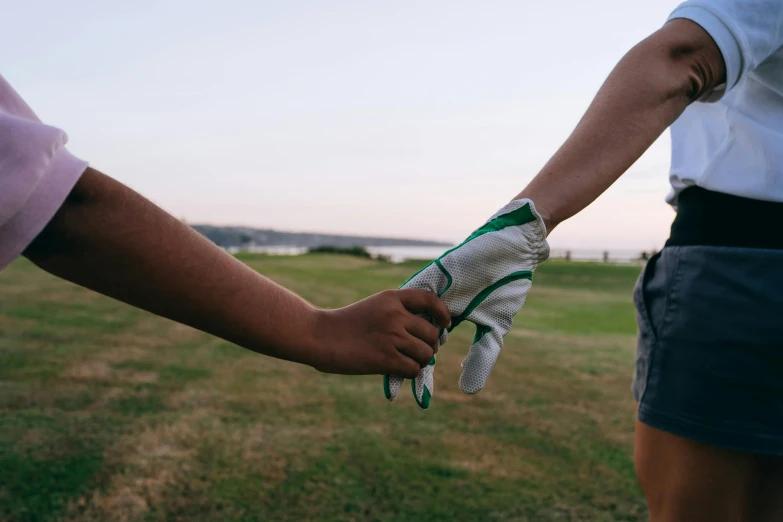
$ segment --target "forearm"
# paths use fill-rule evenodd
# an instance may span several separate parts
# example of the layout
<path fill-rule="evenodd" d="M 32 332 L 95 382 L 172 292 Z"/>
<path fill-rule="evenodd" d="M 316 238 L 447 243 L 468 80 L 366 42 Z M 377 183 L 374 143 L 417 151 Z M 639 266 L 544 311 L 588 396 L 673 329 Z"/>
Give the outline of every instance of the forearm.
<path fill-rule="evenodd" d="M 319 354 L 308 334 L 314 330 L 315 310 L 302 299 L 255 272 L 182 223 L 127 187 L 89 168 L 55 217 L 24 254 L 42 268 L 58 276 L 137 307 L 191 326 L 255 351 L 281 358 L 317 366 Z"/>
<path fill-rule="evenodd" d="M 529 185 L 517 196 L 532 199 L 546 221 L 548 230 L 582 210 L 615 182 L 680 115 L 690 103 L 713 86 L 722 82 L 725 75 L 723 60 L 717 47 L 706 32 L 691 21 L 675 20 L 631 50 L 618 64 L 607 79 L 572 134 Z"/>

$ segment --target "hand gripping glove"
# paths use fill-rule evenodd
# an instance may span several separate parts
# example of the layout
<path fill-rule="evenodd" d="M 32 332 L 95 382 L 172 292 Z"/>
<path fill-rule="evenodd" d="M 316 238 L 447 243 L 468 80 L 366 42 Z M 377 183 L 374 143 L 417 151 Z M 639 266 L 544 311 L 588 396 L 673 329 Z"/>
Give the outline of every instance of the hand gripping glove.
<path fill-rule="evenodd" d="M 415 274 L 399 288 L 429 289 L 442 299 L 451 313 L 452 323 L 450 329 L 441 331 L 440 344 L 444 344 L 450 331 L 466 320 L 475 324 L 476 330 L 471 349 L 463 362 L 459 386 L 466 394 L 475 394 L 484 387 L 503 346 L 503 338 L 510 329 L 514 315 L 521 309 L 532 283 L 532 275 L 535 268 L 549 257 L 549 247 L 546 241 L 546 229 L 532 202 L 526 198 L 510 202 L 459 245 L 447 251 Z M 414 397 L 421 408 L 428 409 L 434 389 L 435 356 L 411 383 Z M 387 399 L 395 401 L 403 382 L 403 377 L 388 375 L 384 377 L 384 392 Z"/>

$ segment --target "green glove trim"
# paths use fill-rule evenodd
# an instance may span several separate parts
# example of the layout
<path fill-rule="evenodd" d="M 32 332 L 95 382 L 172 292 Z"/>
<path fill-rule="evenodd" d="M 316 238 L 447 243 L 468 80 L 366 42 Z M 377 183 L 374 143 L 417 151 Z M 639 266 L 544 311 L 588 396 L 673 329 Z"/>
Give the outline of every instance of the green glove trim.
<path fill-rule="evenodd" d="M 437 258 L 426 265 L 416 272 L 403 283 L 399 288 L 403 287 L 418 275 L 435 263 L 447 278 L 447 284 L 443 291 L 437 295 L 442 296 L 452 284 L 452 276 L 442 265 L 440 261 L 445 256 L 463 246 L 467 243 L 489 232 L 495 232 L 511 226 L 520 226 L 535 221 L 536 219 L 531 210 L 529 204 L 503 215 L 497 217 L 475 231 L 466 239 L 458 245 L 446 251 Z"/>
<path fill-rule="evenodd" d="M 493 292 L 499 288 L 517 280 L 524 279 L 532 280 L 532 271 L 520 271 L 511 274 L 499 280 L 483 290 L 472 300 L 461 314 L 453 318 L 452 319 L 452 326 L 447 330 L 450 332 L 464 320 L 477 307 Z"/>
<path fill-rule="evenodd" d="M 438 292 L 438 297 L 442 297 L 442 296 L 451 286 L 453 282 L 452 276 L 443 266 L 439 258 L 433 261 L 436 266 L 437 266 L 447 279 L 447 283 L 443 290 L 439 294 Z"/>
<path fill-rule="evenodd" d="M 513 226 L 520 226 L 537 220 L 531 210 L 529 204 L 515 210 L 497 217 L 488 222 L 483 226 L 472 233 L 468 238 L 458 245 L 444 252 L 438 259 L 442 259 L 446 255 L 463 246 L 467 243 L 487 233 L 499 231 L 505 228 Z"/>
<path fill-rule="evenodd" d="M 484 325 L 476 325 L 476 331 L 473 340 L 471 344 L 474 345 L 479 342 L 484 335 L 492 331 L 492 328 Z"/>
<path fill-rule="evenodd" d="M 421 403 L 416 395 L 416 380 L 415 378 L 411 380 L 411 387 L 412 393 L 416 402 L 420 408 L 425 409 L 430 408 L 431 394 L 429 390 L 425 385 L 423 388 L 422 400 Z"/>

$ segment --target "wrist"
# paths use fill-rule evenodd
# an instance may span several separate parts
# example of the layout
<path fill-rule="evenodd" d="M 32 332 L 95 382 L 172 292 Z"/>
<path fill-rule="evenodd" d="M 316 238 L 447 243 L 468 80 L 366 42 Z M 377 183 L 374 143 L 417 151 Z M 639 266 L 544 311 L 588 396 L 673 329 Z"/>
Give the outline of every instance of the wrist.
<path fill-rule="evenodd" d="M 540 206 L 537 201 L 528 196 L 523 192 L 514 199 L 526 199 L 532 202 L 534 213 L 540 217 L 545 229 L 546 237 L 557 224 L 552 217 L 551 213 L 544 206 Z"/>
<path fill-rule="evenodd" d="M 316 308 L 308 303 L 302 303 L 306 306 L 295 309 L 290 309 L 286 316 L 277 317 L 274 322 L 266 325 L 259 325 L 253 343 L 237 343 L 259 353 L 312 367 L 320 371 L 328 359 L 328 354 L 324 353 L 331 344 L 324 335 L 326 328 L 328 310 L 323 310 Z M 284 320 L 287 328 L 280 328 L 280 320 Z"/>
<path fill-rule="evenodd" d="M 323 371 L 330 366 L 334 358 L 335 336 L 336 311 L 310 307 L 306 322 L 307 326 L 303 341 L 307 357 L 307 361 L 301 361 L 319 371 Z"/>
<path fill-rule="evenodd" d="M 550 213 L 546 209 L 542 209 L 536 208 L 539 214 L 545 227 L 547 236 L 548 236 L 556 225 L 552 218 Z"/>

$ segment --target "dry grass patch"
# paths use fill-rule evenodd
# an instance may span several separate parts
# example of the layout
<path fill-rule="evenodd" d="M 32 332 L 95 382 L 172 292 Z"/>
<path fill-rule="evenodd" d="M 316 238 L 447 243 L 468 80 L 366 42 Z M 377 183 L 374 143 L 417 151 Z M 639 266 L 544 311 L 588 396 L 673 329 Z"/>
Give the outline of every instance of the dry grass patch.
<path fill-rule="evenodd" d="M 224 481 L 233 477 L 262 476 L 264 488 L 270 488 L 287 478 L 287 470 L 298 461 L 314 458 L 320 447 L 331 439 L 333 430 L 329 427 L 278 428 L 262 424 L 238 425 L 227 423 L 215 417 L 213 412 L 198 410 L 175 421 L 140 427 L 104 452 L 106 464 L 121 471 L 108 478 L 105 486 L 71 504 L 67 520 L 75 521 L 114 520 L 129 522 L 148 519 L 153 508 L 152 519 L 169 518 L 168 513 L 197 509 L 203 513 L 215 509 L 210 493 Z"/>
<path fill-rule="evenodd" d="M 182 390 L 172 393 L 167 396 L 164 401 L 167 406 L 174 410 L 189 409 L 187 410 L 199 409 L 203 410 L 212 409 L 218 409 L 224 407 L 224 402 L 220 400 L 214 392 L 200 388 L 194 387 L 188 387 Z"/>
<path fill-rule="evenodd" d="M 79 362 L 71 365 L 62 373 L 62 377 L 67 379 L 82 380 L 91 380 L 106 381 L 110 380 L 113 374 L 113 370 L 110 365 L 103 361 L 93 359 Z"/>
<path fill-rule="evenodd" d="M 534 479 L 543 477 L 546 473 L 544 467 L 533 450 L 517 445 L 504 444 L 486 437 L 474 434 L 468 434 L 457 432 L 447 432 L 442 439 L 448 448 L 451 455 L 451 463 L 454 467 L 474 472 L 486 473 L 494 477 L 503 478 Z"/>
<path fill-rule="evenodd" d="M 102 361 L 111 365 L 133 360 L 142 360 L 148 357 L 152 352 L 150 348 L 154 347 L 148 342 L 142 342 L 136 343 L 130 339 L 123 342 L 119 342 L 113 339 L 111 341 L 107 341 L 100 351 L 95 354 L 95 357 Z"/>
<path fill-rule="evenodd" d="M 158 378 L 158 373 L 147 371 L 138 371 L 131 369 L 113 369 L 106 361 L 93 359 L 73 364 L 67 368 L 61 375 L 63 378 L 80 381 L 89 381 L 122 382 L 138 384 L 157 382 Z"/>

